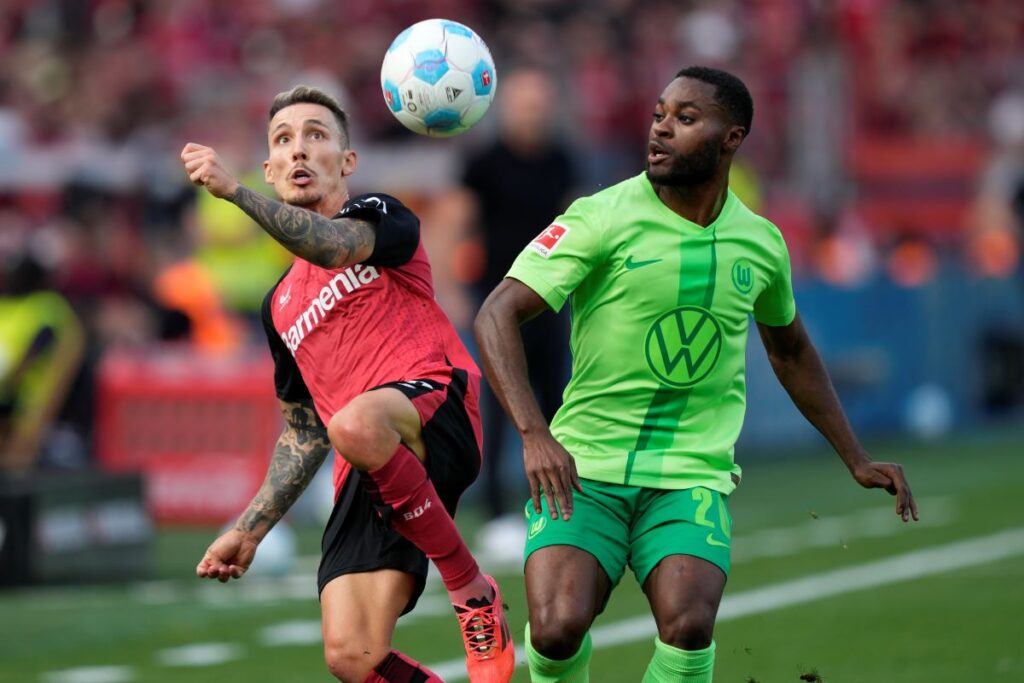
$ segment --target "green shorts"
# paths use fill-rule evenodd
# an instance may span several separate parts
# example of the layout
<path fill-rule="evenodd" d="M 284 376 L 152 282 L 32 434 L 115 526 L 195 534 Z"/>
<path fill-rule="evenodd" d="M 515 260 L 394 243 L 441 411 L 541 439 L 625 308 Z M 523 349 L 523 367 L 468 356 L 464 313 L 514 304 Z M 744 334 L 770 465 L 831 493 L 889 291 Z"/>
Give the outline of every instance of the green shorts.
<path fill-rule="evenodd" d="M 524 561 L 537 549 L 555 545 L 567 545 L 579 548 L 593 555 L 605 571 L 614 586 L 620 581 L 628 562 L 641 586 L 660 560 L 670 555 L 681 554 L 695 556 L 715 564 L 728 576 L 730 564 L 731 517 L 726 504 L 727 497 L 716 491 L 702 487 L 674 490 L 644 488 L 582 479 L 583 493 L 574 490 L 573 515 L 569 521 L 551 518 L 543 495 L 541 515 L 534 512 L 532 501 L 528 500 L 525 508 L 528 524 Z"/>

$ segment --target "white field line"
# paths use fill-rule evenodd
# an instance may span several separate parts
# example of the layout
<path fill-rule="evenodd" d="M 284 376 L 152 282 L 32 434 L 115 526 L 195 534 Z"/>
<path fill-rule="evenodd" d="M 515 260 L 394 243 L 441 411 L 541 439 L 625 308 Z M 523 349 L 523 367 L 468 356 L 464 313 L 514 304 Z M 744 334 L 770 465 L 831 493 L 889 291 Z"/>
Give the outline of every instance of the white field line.
<path fill-rule="evenodd" d="M 809 519 L 802 523 L 786 527 L 760 529 L 748 535 L 739 534 L 732 540 L 732 565 L 766 557 L 781 557 L 795 554 L 806 549 L 825 547 L 838 547 L 859 538 L 879 538 L 907 532 L 908 528 L 894 512 L 892 507 L 887 505 L 868 508 L 841 515 L 829 515 Z M 919 500 L 919 507 L 923 512 L 922 520 L 914 524 L 910 529 L 945 526 L 955 519 L 955 502 L 950 496 L 934 496 Z"/>
<path fill-rule="evenodd" d="M 135 680 L 135 673 L 130 667 L 124 666 L 89 666 L 48 672 L 42 675 L 41 681 L 45 683 L 128 683 Z"/>
<path fill-rule="evenodd" d="M 265 646 L 291 646 L 318 645 L 323 643 L 320 618 L 308 620 L 294 620 L 271 625 L 263 629 L 260 633 L 259 639 Z M 414 611 L 402 618 L 402 626 L 425 619 L 455 614 L 446 596 L 425 594 L 420 599 Z"/>
<path fill-rule="evenodd" d="M 202 667 L 220 664 L 239 659 L 243 656 L 244 650 L 242 646 L 234 643 L 224 643 L 210 642 L 208 643 L 197 643 L 184 646 L 166 649 L 158 652 L 156 656 L 159 663 L 165 666 L 178 667 Z"/>
<path fill-rule="evenodd" d="M 260 633 L 260 641 L 267 646 L 289 646 L 318 644 L 322 642 L 321 620 L 316 619 L 308 620 L 293 620 L 279 623 L 263 628 Z"/>
<path fill-rule="evenodd" d="M 789 556 L 808 548 L 838 546 L 860 538 L 877 538 L 903 533 L 906 529 L 889 507 L 873 506 L 843 515 L 825 515 L 790 526 L 763 529 L 735 536 L 732 543 L 732 565 L 760 558 Z M 224 586 L 218 583 L 179 579 L 141 582 L 133 586 L 134 598 L 141 603 L 154 606 L 198 600 L 208 606 L 224 609 L 235 609 L 253 604 L 316 599 L 316 567 L 319 557 L 305 556 L 296 559 L 297 571 L 284 577 L 247 576 L 244 580 Z M 934 496 L 919 500 L 920 507 L 925 514 L 915 528 L 947 525 L 953 520 L 955 507 L 953 499 L 945 496 Z M 46 608 L 48 597 L 52 598 L 52 607 L 66 609 L 75 596 L 63 591 L 59 596 L 37 595 L 33 607 Z M 431 564 L 427 580 L 427 591 L 440 590 L 440 578 Z M 521 561 L 493 565 L 495 570 L 521 571 Z M 105 604 L 106 596 L 91 597 L 89 604 Z M 422 608 L 418 607 L 416 611 L 402 619 L 402 624 L 414 622 L 413 618 Z M 486 565 L 486 558 L 477 558 Z"/>
<path fill-rule="evenodd" d="M 826 516 L 789 527 L 764 529 L 733 538 L 733 565 L 761 557 L 776 557 L 794 554 L 806 548 L 835 546 L 857 538 L 889 536 L 904 528 L 889 509 L 881 510 L 875 507 L 839 516 Z M 226 586 L 213 583 L 196 584 L 179 580 L 141 582 L 134 587 L 135 597 L 140 603 L 154 606 L 198 599 L 208 606 L 230 609 L 252 604 L 316 598 L 315 573 L 308 573 L 313 560 L 301 558 L 305 571 L 278 578 L 253 576 L 244 581 Z M 120 683 L 134 680 L 135 673 L 128 667 L 110 666 L 106 667 L 82 667 L 45 673 L 42 680 L 48 683 Z M 263 630 L 261 641 L 270 646 L 317 644 L 321 640 L 319 620 L 303 622 L 286 622 Z M 402 618 L 399 624 L 400 629 L 426 618 L 450 614 L 450 607 L 443 597 L 439 578 L 431 565 L 426 590 L 414 612 Z M 602 642 L 603 637 L 615 638 L 617 623 L 595 628 L 592 632 L 596 644 L 612 645 L 654 635 L 653 621 L 647 616 L 619 622 L 627 635 L 637 628 L 644 629 L 631 639 Z M 914 526 L 942 526 L 953 519 L 954 503 L 950 497 L 931 497 L 919 501 L 926 518 Z M 453 681 L 465 676 L 463 662 L 455 660 L 438 665 Z M 73 593 L 69 590 L 53 595 L 37 595 L 36 599 L 52 598 L 52 607 L 66 609 Z M 737 616 L 729 614 L 730 604 L 754 592 L 725 597 L 719 612 L 719 621 Z M 105 604 L 105 595 L 87 596 L 83 603 Z M 199 652 L 199 661 L 210 652 Z M 190 665 L 203 665 L 198 661 Z"/>
<path fill-rule="evenodd" d="M 719 623 L 862 590 L 925 577 L 992 562 L 1024 554 L 1024 526 L 985 536 L 935 547 L 922 549 L 859 565 L 830 571 L 727 596 L 722 600 L 717 619 Z M 653 619 L 649 614 L 593 628 L 591 632 L 595 649 L 654 638 L 657 630 Z M 446 681 L 464 680 L 466 676 L 464 660 L 455 659 L 427 666 Z M 525 652 L 522 644 L 517 642 L 517 666 L 525 663 Z"/>

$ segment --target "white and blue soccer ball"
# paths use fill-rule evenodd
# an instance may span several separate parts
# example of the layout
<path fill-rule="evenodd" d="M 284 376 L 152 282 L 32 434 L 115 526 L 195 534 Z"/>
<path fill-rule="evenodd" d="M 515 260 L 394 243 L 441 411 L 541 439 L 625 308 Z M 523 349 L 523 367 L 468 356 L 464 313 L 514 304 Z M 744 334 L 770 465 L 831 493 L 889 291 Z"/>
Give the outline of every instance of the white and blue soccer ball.
<path fill-rule="evenodd" d="M 392 114 L 407 128 L 419 134 L 440 137 L 450 137 L 466 131 L 482 118 L 493 100 L 496 88 L 496 75 L 493 59 L 486 45 L 474 31 L 462 24 L 444 19 L 429 19 L 408 27 L 396 37 L 387 51 L 381 68 L 381 83 L 385 101 Z"/>

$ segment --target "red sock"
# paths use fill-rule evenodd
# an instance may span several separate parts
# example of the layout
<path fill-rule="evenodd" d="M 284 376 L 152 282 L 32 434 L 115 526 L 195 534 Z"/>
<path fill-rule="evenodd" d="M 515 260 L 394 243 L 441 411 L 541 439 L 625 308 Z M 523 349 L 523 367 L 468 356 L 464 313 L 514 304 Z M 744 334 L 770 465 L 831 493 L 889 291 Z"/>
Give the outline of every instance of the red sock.
<path fill-rule="evenodd" d="M 440 499 L 422 464 L 413 452 L 400 443 L 393 457 L 382 467 L 365 473 L 364 484 L 371 496 L 392 509 L 391 526 L 423 552 L 436 565 L 447 589 L 451 591 L 463 587 L 478 575 L 479 569 L 473 557 Z"/>
<path fill-rule="evenodd" d="M 393 649 L 378 666 L 367 675 L 362 683 L 443 683 L 442 679 L 424 666 Z"/>

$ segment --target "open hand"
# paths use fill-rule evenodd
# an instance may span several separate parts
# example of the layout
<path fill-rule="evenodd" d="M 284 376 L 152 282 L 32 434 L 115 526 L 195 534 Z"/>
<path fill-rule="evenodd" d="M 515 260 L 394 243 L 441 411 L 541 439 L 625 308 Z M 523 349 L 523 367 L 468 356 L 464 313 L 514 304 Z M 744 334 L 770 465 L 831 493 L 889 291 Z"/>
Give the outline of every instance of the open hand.
<path fill-rule="evenodd" d="M 524 438 L 524 464 L 535 512 L 539 515 L 542 511 L 540 496 L 542 491 L 553 519 L 557 518 L 559 512 L 564 520 L 570 520 L 573 509 L 573 489 L 583 491 L 577 472 L 574 459 L 549 433 Z"/>
<path fill-rule="evenodd" d="M 917 505 L 905 476 L 901 465 L 893 463 L 873 462 L 869 461 L 855 468 L 852 473 L 856 481 L 866 488 L 882 488 L 896 497 L 896 511 L 906 523 L 911 516 L 915 522 L 919 520 Z"/>

